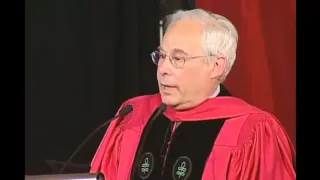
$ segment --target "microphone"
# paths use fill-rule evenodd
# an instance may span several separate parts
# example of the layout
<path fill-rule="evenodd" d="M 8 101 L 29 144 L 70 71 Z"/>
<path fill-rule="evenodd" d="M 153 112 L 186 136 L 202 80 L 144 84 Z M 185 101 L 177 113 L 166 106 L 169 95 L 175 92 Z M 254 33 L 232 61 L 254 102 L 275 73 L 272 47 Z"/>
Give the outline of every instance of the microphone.
<path fill-rule="evenodd" d="M 155 111 L 152 115 L 150 119 L 150 121 L 154 121 L 157 117 L 158 119 L 158 116 L 165 112 L 167 108 L 167 105 L 163 103 L 161 104 L 160 105 Z"/>
<path fill-rule="evenodd" d="M 92 136 L 102 128 L 110 123 L 114 120 L 120 117 L 124 117 L 133 111 L 133 107 L 130 105 L 128 105 L 119 111 L 118 115 L 115 116 L 93 130 L 86 138 L 77 148 L 74 152 L 68 159 L 64 165 L 61 169 L 59 173 L 63 173 L 63 172 L 67 166 L 72 160 L 75 156 L 88 141 Z"/>

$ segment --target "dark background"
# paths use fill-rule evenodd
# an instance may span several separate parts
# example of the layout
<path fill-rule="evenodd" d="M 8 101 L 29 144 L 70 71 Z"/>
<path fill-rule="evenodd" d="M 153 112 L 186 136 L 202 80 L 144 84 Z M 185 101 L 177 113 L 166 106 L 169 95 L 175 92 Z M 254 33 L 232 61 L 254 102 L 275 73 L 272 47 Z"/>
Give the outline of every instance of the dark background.
<path fill-rule="evenodd" d="M 151 0 L 96 0 L 92 1 L 80 0 L 30 0 L 25 2 L 25 137 L 25 174 L 40 174 L 52 172 L 44 161 L 47 159 L 65 161 L 86 136 L 95 128 L 114 115 L 122 102 L 132 97 L 145 94 L 157 93 L 156 74 L 156 67 L 152 62 L 149 54 L 159 45 L 159 29 L 158 22 L 168 13 L 180 8 L 187 9 L 194 7 L 194 1 L 186 0 L 163 1 Z M 105 131 L 101 130 L 79 153 L 72 162 L 83 164 L 89 164 Z"/>

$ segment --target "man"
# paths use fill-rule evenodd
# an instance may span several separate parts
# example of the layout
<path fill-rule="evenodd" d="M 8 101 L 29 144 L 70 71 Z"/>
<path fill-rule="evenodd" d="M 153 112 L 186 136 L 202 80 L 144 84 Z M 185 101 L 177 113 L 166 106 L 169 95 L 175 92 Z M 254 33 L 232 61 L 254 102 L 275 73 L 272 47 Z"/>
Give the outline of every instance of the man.
<path fill-rule="evenodd" d="M 164 180 L 214 180 L 290 180 L 295 179 L 295 151 L 284 129 L 276 118 L 272 115 L 248 104 L 242 100 L 232 96 L 221 83 L 225 80 L 236 58 L 238 35 L 236 30 L 232 23 L 224 17 L 219 15 L 210 13 L 200 9 L 186 11 L 179 11 L 169 16 L 166 32 L 159 48 L 151 54 L 153 62 L 158 66 L 157 75 L 160 94 L 135 97 L 125 102 L 120 109 L 128 105 L 133 106 L 133 112 L 125 117 L 115 120 L 108 129 L 93 160 L 91 173 L 102 172 L 108 180 L 135 180 L 139 179 Z M 163 109 L 163 114 L 156 109 L 166 103 L 167 109 Z"/>

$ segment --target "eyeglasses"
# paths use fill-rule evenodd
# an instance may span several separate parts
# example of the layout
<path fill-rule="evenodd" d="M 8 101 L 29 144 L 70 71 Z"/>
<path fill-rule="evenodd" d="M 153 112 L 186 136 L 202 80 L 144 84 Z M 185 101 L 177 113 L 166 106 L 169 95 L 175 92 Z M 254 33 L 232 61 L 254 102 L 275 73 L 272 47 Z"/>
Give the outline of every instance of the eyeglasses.
<path fill-rule="evenodd" d="M 185 53 L 178 51 L 173 51 L 169 56 L 169 60 L 172 65 L 177 68 L 182 68 L 184 65 L 186 61 L 198 58 L 206 57 L 208 56 L 201 56 L 187 57 L 185 54 Z M 154 64 L 159 65 L 166 59 L 167 56 L 168 55 L 162 52 L 158 49 L 151 53 L 151 57 Z"/>

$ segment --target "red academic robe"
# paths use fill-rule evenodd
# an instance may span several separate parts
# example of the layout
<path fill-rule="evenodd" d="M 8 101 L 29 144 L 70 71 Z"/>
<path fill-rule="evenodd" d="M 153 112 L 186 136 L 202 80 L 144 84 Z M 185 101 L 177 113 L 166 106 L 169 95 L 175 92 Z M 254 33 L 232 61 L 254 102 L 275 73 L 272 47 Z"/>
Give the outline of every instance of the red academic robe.
<path fill-rule="evenodd" d="M 178 135 L 179 128 L 183 129 L 183 124 L 189 124 L 190 128 L 201 127 L 200 131 L 196 132 L 188 132 L 183 135 L 187 140 L 180 138 L 181 144 L 176 143 L 175 148 L 170 148 L 170 140 L 166 152 L 167 156 L 170 151 L 176 151 L 170 156 L 174 157 L 174 153 L 179 154 L 192 154 L 195 158 L 190 160 L 185 156 L 183 162 L 181 158 L 173 164 L 166 157 L 160 160 L 168 161 L 167 165 L 159 163 L 158 155 L 154 156 L 148 153 L 137 155 L 140 140 L 144 133 L 145 128 L 151 115 L 161 103 L 161 99 L 159 94 L 135 97 L 125 102 L 122 107 L 129 104 L 133 106 L 134 111 L 123 119 L 117 119 L 111 123 L 93 159 L 90 172 L 93 173 L 102 172 L 108 180 L 128 180 L 133 177 L 138 177 L 144 173 L 149 172 L 152 167 L 158 176 L 162 173 L 167 174 L 166 180 L 173 179 L 186 180 L 188 175 L 191 179 L 218 180 L 293 180 L 296 178 L 295 167 L 295 150 L 284 129 L 276 118 L 272 115 L 248 104 L 242 100 L 234 97 L 220 96 L 209 99 L 200 105 L 190 110 L 178 112 L 169 107 L 163 115 L 174 124 L 172 131 L 171 138 Z M 158 136 L 152 137 L 154 141 L 150 140 L 145 140 L 150 152 L 155 152 L 152 148 L 162 152 L 163 147 L 162 143 L 156 143 L 158 138 L 163 141 L 164 137 Z M 161 134 L 160 130 L 165 121 L 161 120 L 149 133 L 154 134 L 158 133 Z M 210 131 L 211 127 L 218 126 L 220 120 L 220 129 Z M 143 156 L 145 163 L 139 163 L 137 158 Z M 137 167 L 133 164 L 138 164 L 141 171 L 133 170 Z M 177 129 L 176 122 L 182 122 Z M 151 179 L 146 176 L 139 179 Z M 168 165 L 172 169 L 165 169 Z M 133 172 L 138 173 L 132 177 Z M 210 140 L 212 145 L 208 147 Z M 197 122 L 200 121 L 205 127 Z M 198 124 L 190 125 L 192 123 L 198 123 Z M 196 137 L 195 141 L 192 136 Z M 153 179 L 157 179 L 155 175 Z M 199 136 L 196 134 L 203 134 Z M 191 164 L 195 162 L 196 165 Z M 173 134 L 177 131 L 176 135 Z"/>

